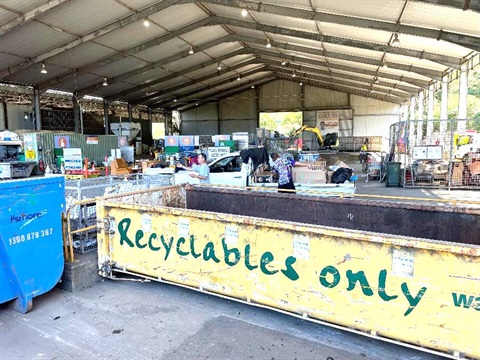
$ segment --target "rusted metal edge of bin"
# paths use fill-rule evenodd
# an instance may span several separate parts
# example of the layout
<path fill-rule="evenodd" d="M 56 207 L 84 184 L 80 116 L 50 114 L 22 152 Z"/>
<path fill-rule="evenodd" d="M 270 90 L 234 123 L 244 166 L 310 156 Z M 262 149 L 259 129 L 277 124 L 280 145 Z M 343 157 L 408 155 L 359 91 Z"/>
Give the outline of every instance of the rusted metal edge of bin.
<path fill-rule="evenodd" d="M 299 205 L 316 204 L 299 211 L 303 220 L 316 219 L 332 206 L 337 205 L 336 217 L 351 213 L 354 219 L 361 214 L 360 200 L 323 199 L 303 201 L 300 197 L 280 194 L 264 194 L 196 187 L 190 190 L 180 187 L 170 187 L 133 194 L 98 199 L 97 208 L 99 256 L 99 271 L 102 276 L 116 278 L 116 273 L 128 273 L 193 289 L 264 307 L 371 336 L 453 358 L 480 358 L 475 329 L 480 307 L 480 247 L 469 239 L 459 238 L 457 242 L 375 232 L 370 230 L 300 223 L 293 214 L 293 222 L 273 218 L 279 213 L 294 214 Z M 241 212 L 261 203 L 267 204 L 260 209 L 271 218 L 236 215 L 233 206 Z M 479 212 L 467 209 L 458 209 L 458 214 L 469 222 L 471 217 L 479 221 Z M 391 207 L 400 211 L 408 211 L 406 204 L 377 204 L 386 211 Z M 442 208 L 413 206 L 414 211 L 441 212 Z M 351 215 L 345 220 L 352 227 Z M 322 211 L 317 209 L 322 203 L 326 209 Z M 468 236 L 468 230 L 458 232 Z M 343 201 L 345 208 L 340 210 Z"/>

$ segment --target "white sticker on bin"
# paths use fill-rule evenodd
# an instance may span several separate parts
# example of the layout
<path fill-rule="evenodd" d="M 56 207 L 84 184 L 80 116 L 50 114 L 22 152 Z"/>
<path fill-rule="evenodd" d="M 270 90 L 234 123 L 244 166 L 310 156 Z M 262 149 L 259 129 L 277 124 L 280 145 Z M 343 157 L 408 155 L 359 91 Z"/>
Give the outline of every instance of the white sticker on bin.
<path fill-rule="evenodd" d="M 189 236 L 189 220 L 186 218 L 180 218 L 178 222 L 178 236 L 181 237 L 188 238 Z"/>
<path fill-rule="evenodd" d="M 294 236 L 293 243 L 293 255 L 297 258 L 305 259 L 309 259 L 309 247 L 310 241 L 308 236 L 295 234 Z"/>
<path fill-rule="evenodd" d="M 414 274 L 414 256 L 411 252 L 403 250 L 397 249 L 393 249 L 392 256 L 392 275 L 396 276 L 403 277 L 413 278 Z"/>
<path fill-rule="evenodd" d="M 225 226 L 225 243 L 229 245 L 237 245 L 238 239 L 238 227 L 235 225 L 230 224 Z"/>
<path fill-rule="evenodd" d="M 142 214 L 141 217 L 141 227 L 143 232 L 146 233 L 151 233 L 152 231 L 152 216 L 149 214 Z"/>

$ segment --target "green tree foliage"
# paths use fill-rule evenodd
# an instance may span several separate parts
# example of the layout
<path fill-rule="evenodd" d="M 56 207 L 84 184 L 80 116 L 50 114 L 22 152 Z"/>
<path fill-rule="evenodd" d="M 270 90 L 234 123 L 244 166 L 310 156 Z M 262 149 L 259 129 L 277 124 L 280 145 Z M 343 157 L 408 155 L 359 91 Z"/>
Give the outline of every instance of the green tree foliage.
<path fill-rule="evenodd" d="M 480 132 L 480 69 L 475 69 L 469 71 L 467 102 L 467 118 L 473 120 L 468 123 L 468 129 L 476 130 Z M 459 79 L 455 79 L 449 84 L 448 105 L 447 115 L 448 113 L 448 119 L 458 119 L 459 95 Z M 438 91 L 435 95 L 434 118 L 439 120 L 441 111 L 441 101 L 442 91 Z"/>
<path fill-rule="evenodd" d="M 292 132 L 292 130 L 300 128 L 302 125 L 302 112 L 280 112 L 278 113 L 260 113 L 260 127 L 269 130 L 274 131 L 278 131 L 279 134 L 286 135 Z"/>
<path fill-rule="evenodd" d="M 260 113 L 260 127 L 268 130 L 275 131 L 277 127 L 277 125 L 271 113 Z"/>

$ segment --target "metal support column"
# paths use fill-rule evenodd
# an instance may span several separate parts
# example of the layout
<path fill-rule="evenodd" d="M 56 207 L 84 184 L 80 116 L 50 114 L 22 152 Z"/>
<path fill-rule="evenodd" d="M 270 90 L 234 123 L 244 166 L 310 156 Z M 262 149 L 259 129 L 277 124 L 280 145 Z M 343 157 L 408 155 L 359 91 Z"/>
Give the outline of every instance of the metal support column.
<path fill-rule="evenodd" d="M 133 108 L 131 104 L 129 102 L 128 107 L 128 112 L 129 122 L 132 123 L 133 121 L 132 110 Z"/>
<path fill-rule="evenodd" d="M 424 109 L 424 91 L 422 90 L 418 95 L 418 109 L 417 120 L 418 118 L 417 125 L 417 134 L 416 138 L 417 142 L 417 145 L 420 145 L 422 141 L 423 137 L 423 126 L 424 120 L 423 122 L 424 116 L 423 117 Z"/>
<path fill-rule="evenodd" d="M 410 147 L 414 146 L 415 142 L 415 124 L 416 116 L 415 112 L 416 102 L 416 97 L 412 95 L 410 102 L 409 123 L 408 143 L 409 147 Z"/>
<path fill-rule="evenodd" d="M 39 88 L 34 88 L 34 104 L 35 124 L 35 130 L 40 131 L 38 130 L 42 130 L 41 111 L 40 99 L 40 95 L 38 89 Z"/>
<path fill-rule="evenodd" d="M 109 135 L 110 134 L 109 123 L 109 104 L 107 100 L 104 100 L 103 104 L 104 106 L 104 119 L 105 135 Z"/>
<path fill-rule="evenodd" d="M 76 133 L 80 133 L 81 131 L 81 110 L 79 105 L 78 100 L 75 94 L 73 96 L 73 102 L 74 122 L 74 132 Z"/>
<path fill-rule="evenodd" d="M 441 109 L 440 119 L 446 121 L 441 121 L 440 124 L 440 133 L 442 138 L 444 137 L 447 129 L 448 109 L 448 96 L 449 80 L 449 76 L 448 74 L 444 76 L 443 75 L 442 84 Z"/>
<path fill-rule="evenodd" d="M 428 101 L 427 120 L 428 118 L 427 127 L 427 139 L 431 140 L 433 131 L 434 108 L 434 85 L 433 83 L 429 85 L 428 92 Z"/>
<path fill-rule="evenodd" d="M 459 98 L 458 119 L 463 121 L 458 121 L 457 129 L 459 133 L 464 133 L 466 129 L 467 109 L 468 82 L 468 60 L 461 65 L 461 69 L 459 85 Z"/>

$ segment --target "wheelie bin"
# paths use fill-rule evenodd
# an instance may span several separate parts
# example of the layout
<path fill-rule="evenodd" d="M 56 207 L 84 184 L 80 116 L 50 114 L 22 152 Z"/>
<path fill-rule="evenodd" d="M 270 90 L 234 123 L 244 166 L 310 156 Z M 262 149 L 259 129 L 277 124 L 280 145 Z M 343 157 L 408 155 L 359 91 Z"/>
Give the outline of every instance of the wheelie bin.
<path fill-rule="evenodd" d="M 62 275 L 64 263 L 63 248 L 61 214 L 65 207 L 65 182 L 63 176 L 50 176 L 52 177 L 32 178 L 0 182 L 0 304 L 14 299 L 14 306 L 16 310 L 25 313 L 31 310 L 33 298 L 51 290 L 57 283 Z"/>

